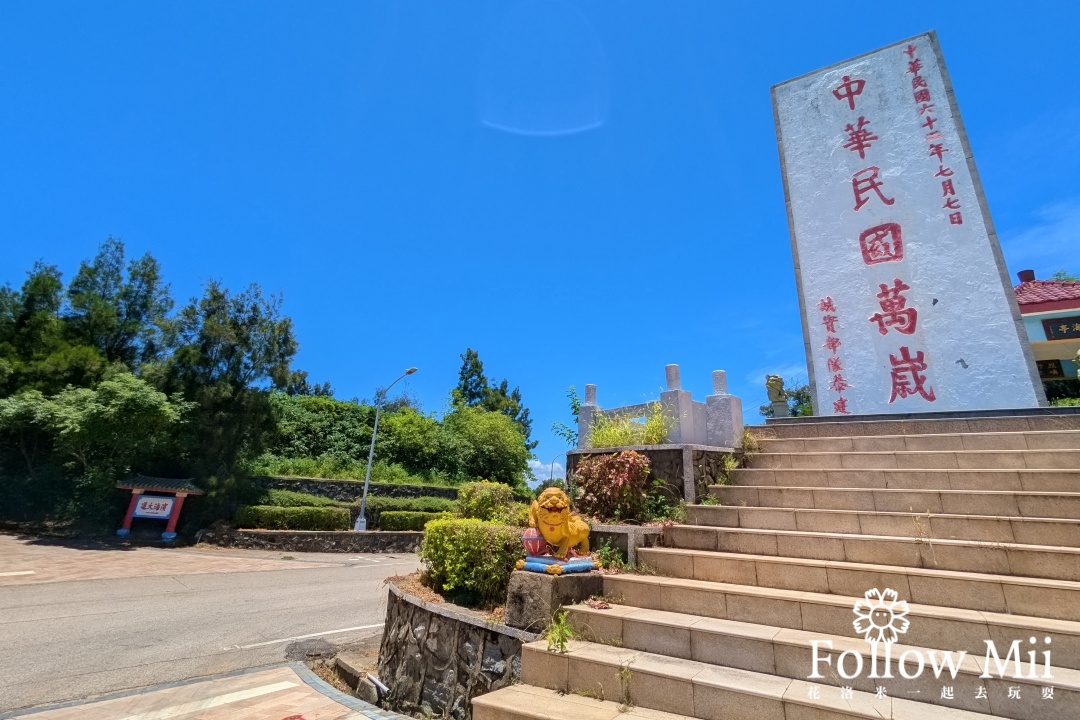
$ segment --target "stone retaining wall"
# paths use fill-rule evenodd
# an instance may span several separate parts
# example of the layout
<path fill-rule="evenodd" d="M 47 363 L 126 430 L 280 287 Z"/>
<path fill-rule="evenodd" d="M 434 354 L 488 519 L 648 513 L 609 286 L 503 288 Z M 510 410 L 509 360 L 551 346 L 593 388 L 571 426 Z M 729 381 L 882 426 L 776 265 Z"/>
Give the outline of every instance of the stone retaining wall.
<path fill-rule="evenodd" d="M 419 713 L 462 720 L 471 719 L 471 698 L 499 689 L 519 680 L 522 644 L 537 639 L 537 635 L 483 620 L 478 614 L 453 606 L 426 602 L 405 593 L 390 583 L 385 626 L 378 664 L 379 680 L 392 689 L 387 705 L 398 712 Z"/>
<path fill-rule="evenodd" d="M 353 502 L 359 500 L 363 492 L 363 481 L 349 480 L 334 480 L 311 478 L 274 477 L 260 476 L 252 479 L 260 490 L 274 489 L 287 490 L 315 495 L 345 502 Z M 457 488 L 450 487 L 371 482 L 369 488 L 369 496 L 404 498 L 429 497 L 439 497 L 453 500 L 457 498 L 458 492 Z"/>
<path fill-rule="evenodd" d="M 384 532 L 260 530 L 235 530 L 213 531 L 207 530 L 198 535 L 197 541 L 227 547 L 269 550 L 284 552 L 408 553 L 418 552 L 423 538 L 423 531 Z"/>

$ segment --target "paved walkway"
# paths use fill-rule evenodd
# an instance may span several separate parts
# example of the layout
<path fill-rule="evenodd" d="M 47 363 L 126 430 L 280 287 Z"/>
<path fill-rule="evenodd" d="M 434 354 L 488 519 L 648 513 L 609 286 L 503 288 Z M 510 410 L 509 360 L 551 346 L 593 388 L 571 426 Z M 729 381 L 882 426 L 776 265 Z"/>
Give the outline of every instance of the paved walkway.
<path fill-rule="evenodd" d="M 309 684 L 313 674 L 299 666 L 285 666 L 276 668 L 247 672 L 226 677 L 125 693 L 120 696 L 93 702 L 72 704 L 38 711 L 27 711 L 0 717 L 34 720 L 347 720 L 372 717 L 378 717 L 380 713 L 358 711 L 359 702 L 330 691 L 336 698 L 331 697 Z"/>
<path fill-rule="evenodd" d="M 291 659 L 289 647 L 298 641 L 317 637 L 342 646 L 379 634 L 385 615 L 385 577 L 410 572 L 418 566 L 415 554 L 282 553 L 204 547 L 184 548 L 148 548 L 0 535 L 0 712 L 24 712 L 66 702 L 109 697 L 114 693 L 207 677 L 217 678 L 250 668 L 267 668 Z M 161 720 L 188 715 L 141 716 L 132 711 L 115 717 L 136 720 Z M 183 698 L 163 707 L 184 706 Z M 276 700 L 277 695 L 267 694 L 265 701 Z"/>
<path fill-rule="evenodd" d="M 221 552 L 214 548 L 171 549 L 148 547 L 133 547 L 110 543 L 26 538 L 10 535 L 0 535 L 0 586 L 17 585 L 50 582 L 233 572 L 248 572 L 328 566 L 321 562 L 281 560 L 282 554 L 257 556 Z"/>

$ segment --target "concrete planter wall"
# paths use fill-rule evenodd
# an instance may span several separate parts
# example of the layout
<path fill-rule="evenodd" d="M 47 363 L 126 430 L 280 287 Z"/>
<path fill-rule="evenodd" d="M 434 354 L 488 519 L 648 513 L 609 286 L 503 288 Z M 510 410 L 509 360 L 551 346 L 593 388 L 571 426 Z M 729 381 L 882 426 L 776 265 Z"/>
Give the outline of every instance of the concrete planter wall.
<path fill-rule="evenodd" d="M 392 689 L 388 703 L 393 710 L 406 713 L 427 713 L 456 720 L 471 719 L 471 698 L 505 687 L 520 678 L 521 644 L 537 640 L 537 635 L 487 621 L 475 614 L 453 606 L 429 603 L 409 595 L 390 583 L 386 620 L 378 664 L 379 679 Z"/>
<path fill-rule="evenodd" d="M 567 453 L 567 473 L 572 473 L 582 458 L 591 455 L 613 454 L 626 450 L 632 450 L 649 458 L 651 475 L 664 481 L 671 489 L 672 494 L 693 503 L 706 494 L 708 485 L 721 483 L 723 476 L 723 457 L 733 451 L 707 446 L 680 444 L 676 445 L 660 445 L 584 450 L 574 450 Z"/>

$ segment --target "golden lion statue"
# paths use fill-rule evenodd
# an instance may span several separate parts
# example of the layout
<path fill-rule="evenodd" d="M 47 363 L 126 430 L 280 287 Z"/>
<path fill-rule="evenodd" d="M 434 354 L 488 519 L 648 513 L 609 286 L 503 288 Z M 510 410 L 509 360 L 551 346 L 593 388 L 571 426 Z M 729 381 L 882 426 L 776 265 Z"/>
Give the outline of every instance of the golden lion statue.
<path fill-rule="evenodd" d="M 553 487 L 545 490 L 531 505 L 529 515 L 529 526 L 538 529 L 546 542 L 551 546 L 553 556 L 560 560 L 566 560 L 572 548 L 580 555 L 586 555 L 590 552 L 588 538 L 590 529 L 587 523 L 578 515 L 571 515 L 569 498 L 562 490 Z"/>

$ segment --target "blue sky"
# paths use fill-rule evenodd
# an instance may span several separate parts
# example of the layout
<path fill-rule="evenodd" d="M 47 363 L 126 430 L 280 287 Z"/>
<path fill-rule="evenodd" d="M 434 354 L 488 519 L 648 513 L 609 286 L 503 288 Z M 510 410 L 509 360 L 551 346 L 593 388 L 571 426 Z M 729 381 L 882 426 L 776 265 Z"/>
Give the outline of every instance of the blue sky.
<path fill-rule="evenodd" d="M 601 405 L 616 406 L 659 396 L 666 362 L 682 365 L 683 386 L 700 399 L 710 392 L 710 371 L 723 368 L 754 421 L 766 372 L 806 376 L 769 90 L 771 85 L 929 29 L 937 29 L 1011 274 L 1031 266 L 1041 278 L 1062 267 L 1080 272 L 1080 53 L 1075 51 L 1080 5 L 1072 0 L 1045 3 L 657 2 L 498 1 L 451 3 L 366 0 L 362 2 L 280 3 L 5 2 L 0 5 L 0 281 L 18 284 L 39 257 L 58 264 L 69 277 L 109 234 L 122 238 L 133 255 L 151 251 L 160 261 L 179 301 L 196 294 L 210 277 L 238 290 L 252 281 L 283 295 L 302 345 L 297 365 L 333 385 L 339 398 L 368 397 L 412 364 L 421 368 L 406 385 L 430 411 L 442 411 L 466 347 L 477 348 L 489 374 L 519 386 L 533 416 L 539 472 L 566 449 L 549 425 L 567 418 L 565 389 L 595 382 Z"/>

